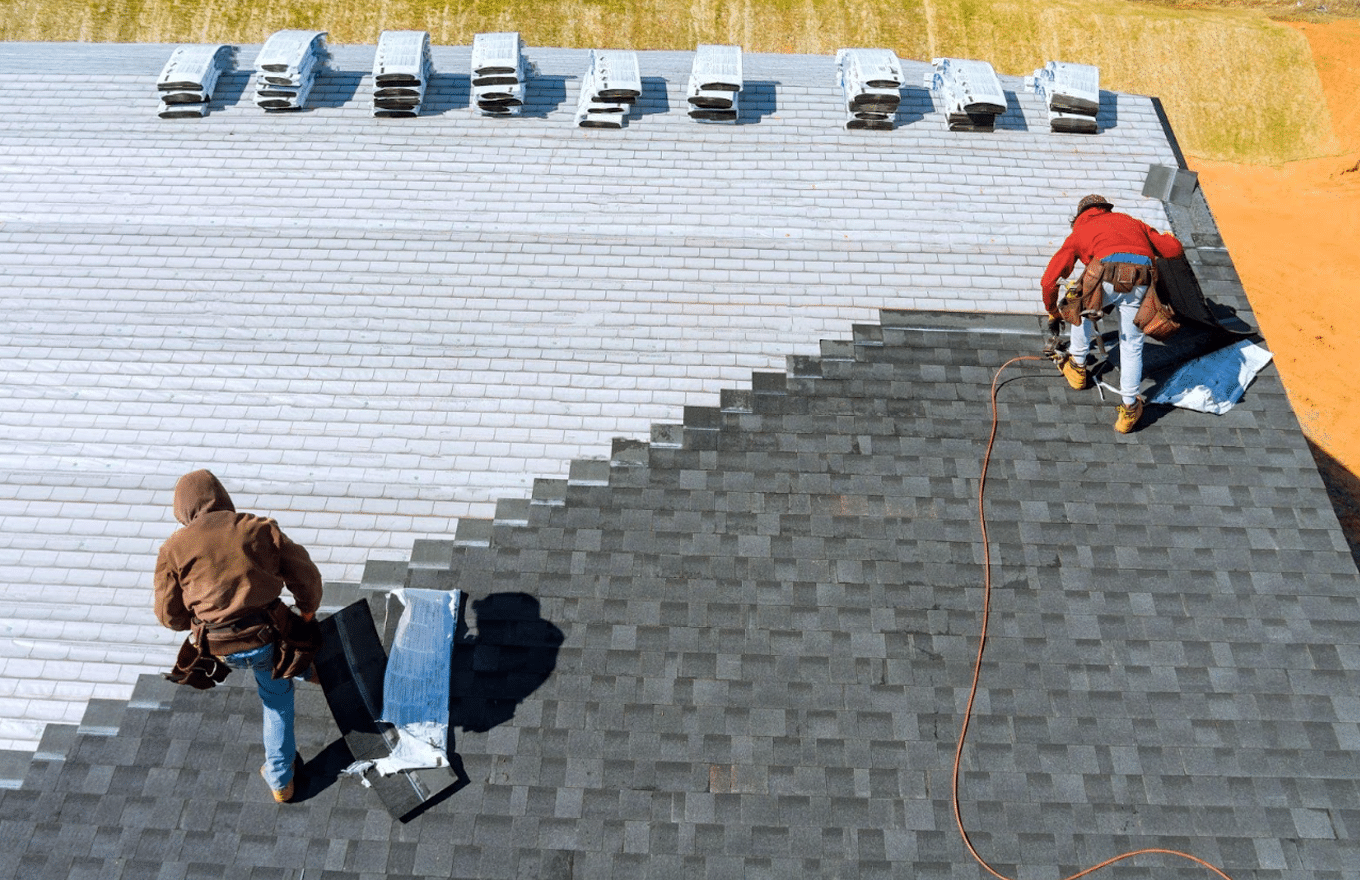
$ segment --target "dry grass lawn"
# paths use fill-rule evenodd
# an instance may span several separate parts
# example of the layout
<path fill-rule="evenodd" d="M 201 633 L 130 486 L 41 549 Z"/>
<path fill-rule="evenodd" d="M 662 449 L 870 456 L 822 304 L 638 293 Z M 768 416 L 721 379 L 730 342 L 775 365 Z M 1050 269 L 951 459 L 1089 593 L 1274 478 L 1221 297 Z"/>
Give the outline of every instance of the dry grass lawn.
<path fill-rule="evenodd" d="M 860 0 L 557 0 L 549 10 L 541 0 L 479 0 L 460 4 L 444 0 L 294 0 L 284 3 L 255 0 L 0 0 L 0 39 L 114 42 L 200 42 L 259 43 L 281 27 L 325 29 L 336 44 L 374 44 L 383 29 L 427 29 L 437 44 L 466 45 L 479 31 L 519 30 L 529 45 L 683 50 L 702 42 L 736 43 L 751 51 L 829 54 L 845 46 L 890 47 L 903 58 L 964 57 L 989 60 L 1004 74 L 1025 75 L 1053 59 L 1100 65 L 1105 88 L 1161 97 L 1186 148 L 1197 155 L 1234 162 L 1275 162 L 1334 153 L 1338 145 L 1321 119 L 1327 112 L 1305 35 L 1265 15 L 1283 3 L 1169 3 L 1130 0 L 904 0 L 892 7 Z M 1360 6 L 1360 0 L 1342 0 L 1342 5 Z"/>

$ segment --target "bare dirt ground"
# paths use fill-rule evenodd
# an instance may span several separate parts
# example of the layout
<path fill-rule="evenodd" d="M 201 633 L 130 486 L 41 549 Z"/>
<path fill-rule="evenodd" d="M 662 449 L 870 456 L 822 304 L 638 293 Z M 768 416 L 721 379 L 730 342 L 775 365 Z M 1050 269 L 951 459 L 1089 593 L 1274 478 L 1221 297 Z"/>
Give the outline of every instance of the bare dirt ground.
<path fill-rule="evenodd" d="M 1273 167 L 1232 165 L 1190 158 L 1245 286 L 1265 339 L 1275 358 L 1294 407 L 1311 444 L 1355 558 L 1360 563 L 1360 437 L 1360 355 L 1357 351 L 1357 320 L 1360 316 L 1360 20 L 1294 24 L 1309 38 L 1342 154 Z"/>

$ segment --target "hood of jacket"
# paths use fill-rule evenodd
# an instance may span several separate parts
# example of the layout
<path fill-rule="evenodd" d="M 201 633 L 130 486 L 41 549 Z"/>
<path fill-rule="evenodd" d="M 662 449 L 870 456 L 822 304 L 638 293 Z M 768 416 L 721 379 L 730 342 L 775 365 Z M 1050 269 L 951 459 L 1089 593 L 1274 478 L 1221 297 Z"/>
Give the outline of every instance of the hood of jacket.
<path fill-rule="evenodd" d="M 203 469 L 186 474 L 177 481 L 174 499 L 174 514 L 178 522 L 186 526 L 202 514 L 215 511 L 236 511 L 227 491 L 210 471 Z"/>

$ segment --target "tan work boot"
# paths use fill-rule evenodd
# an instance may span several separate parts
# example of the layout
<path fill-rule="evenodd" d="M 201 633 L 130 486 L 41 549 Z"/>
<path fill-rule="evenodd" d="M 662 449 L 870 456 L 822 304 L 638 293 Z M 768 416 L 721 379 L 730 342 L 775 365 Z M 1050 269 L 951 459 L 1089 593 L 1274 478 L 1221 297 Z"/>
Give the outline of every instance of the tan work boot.
<path fill-rule="evenodd" d="M 1118 433 L 1125 434 L 1132 432 L 1140 419 L 1143 411 L 1143 399 L 1139 396 L 1132 405 L 1119 404 L 1117 418 L 1114 428 Z"/>
<path fill-rule="evenodd" d="M 1087 370 L 1084 365 L 1078 364 L 1074 358 L 1068 355 L 1059 364 L 1060 370 L 1073 390 L 1083 390 L 1090 387 L 1090 382 Z"/>
<path fill-rule="evenodd" d="M 270 790 L 276 803 L 286 803 L 291 801 L 295 792 L 295 785 L 300 764 L 299 760 L 295 757 L 293 778 L 281 789 L 274 789 L 270 785 Z M 266 767 L 262 765 L 260 769 L 260 774 L 264 779 Z M 267 777 L 265 782 L 268 784 Z"/>

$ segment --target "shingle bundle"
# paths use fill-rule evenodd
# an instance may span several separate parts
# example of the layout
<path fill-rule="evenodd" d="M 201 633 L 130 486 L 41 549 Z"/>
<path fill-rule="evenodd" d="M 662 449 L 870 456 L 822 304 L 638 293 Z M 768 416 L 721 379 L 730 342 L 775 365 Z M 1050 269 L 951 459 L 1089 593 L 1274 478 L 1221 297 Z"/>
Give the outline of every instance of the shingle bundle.
<path fill-rule="evenodd" d="M 992 65 L 985 61 L 946 59 L 933 59 L 933 71 L 925 76 L 924 86 L 942 95 L 949 131 L 994 131 L 995 117 L 1005 112 L 1007 100 Z"/>
<path fill-rule="evenodd" d="M 383 31 L 375 55 L 373 73 L 374 82 L 373 111 L 375 117 L 418 117 L 430 77 L 433 71 L 429 33 L 424 31 Z"/>
<path fill-rule="evenodd" d="M 904 82 L 900 60 L 893 51 L 884 49 L 840 49 L 836 56 L 838 80 L 843 90 L 847 111 L 846 128 L 864 130 L 893 130 L 896 113 L 901 99 L 900 90 Z"/>
<path fill-rule="evenodd" d="M 1097 66 L 1051 61 L 1025 80 L 1025 87 L 1041 95 L 1048 109 L 1051 132 L 1096 134 L 1099 106 L 1099 70 Z"/>
<path fill-rule="evenodd" d="M 735 124 L 739 115 L 738 96 L 743 86 L 742 51 L 740 46 L 702 44 L 697 46 L 688 86 L 689 116 L 699 122 Z"/>
<path fill-rule="evenodd" d="M 174 50 L 157 80 L 157 86 L 161 99 L 159 115 L 162 119 L 200 117 L 206 115 L 212 92 L 221 73 L 234 68 L 236 47 L 228 45 L 187 45 Z"/>
<path fill-rule="evenodd" d="M 256 104 L 268 111 L 300 110 L 304 107 L 318 73 L 325 68 L 330 56 L 326 44 L 326 32 L 303 30 L 282 30 L 273 34 L 265 43 L 256 59 L 257 78 L 256 87 Z"/>
<path fill-rule="evenodd" d="M 623 128 L 625 115 L 641 93 L 641 76 L 636 52 L 629 50 L 591 50 L 590 66 L 584 77 L 577 109 L 576 120 L 580 127 Z"/>
<path fill-rule="evenodd" d="M 528 71 L 522 54 L 523 43 L 518 32 L 475 34 L 472 51 L 471 66 L 472 93 L 478 111 L 484 116 L 516 116 L 521 114 Z"/>

